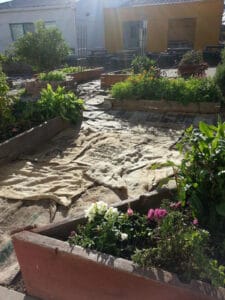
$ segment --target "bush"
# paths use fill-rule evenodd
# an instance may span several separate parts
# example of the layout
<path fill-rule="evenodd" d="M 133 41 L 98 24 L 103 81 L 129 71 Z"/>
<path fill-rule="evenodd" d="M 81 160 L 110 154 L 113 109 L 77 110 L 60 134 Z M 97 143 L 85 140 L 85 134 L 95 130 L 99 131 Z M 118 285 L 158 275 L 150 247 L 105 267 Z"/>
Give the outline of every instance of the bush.
<path fill-rule="evenodd" d="M 69 49 L 67 45 L 62 36 L 61 32 L 56 28 L 51 28 L 47 29 L 42 21 L 36 24 L 36 32 L 30 32 L 24 35 L 24 36 L 14 43 L 14 51 L 16 56 L 21 60 L 26 62 L 35 68 L 35 70 L 39 70 L 52 69 L 56 66 L 60 65 L 65 58 L 69 54 Z"/>
<path fill-rule="evenodd" d="M 217 67 L 215 76 L 214 78 L 216 83 L 220 88 L 223 94 L 224 97 L 225 95 L 225 63 L 221 64 L 220 63 Z"/>
<path fill-rule="evenodd" d="M 119 99 L 140 99 L 159 100 L 163 99 L 176 101 L 184 103 L 195 102 L 202 102 L 206 101 L 211 102 L 219 102 L 223 101 L 221 92 L 219 88 L 212 79 L 208 78 L 201 79 L 193 78 L 186 80 L 179 78 L 175 79 L 161 78 L 155 78 L 146 73 L 141 74 L 132 76 L 125 81 L 115 84 L 112 88 L 111 93 L 114 98 Z"/>
<path fill-rule="evenodd" d="M 196 65 L 201 64 L 205 61 L 203 61 L 203 57 L 202 52 L 198 51 L 191 50 L 191 51 L 186 52 L 183 56 L 179 64 L 179 66 L 188 65 Z"/>
<path fill-rule="evenodd" d="M 155 67 L 156 66 L 155 61 L 150 59 L 146 56 L 137 56 L 132 60 L 131 65 L 131 67 L 134 73 L 135 74 L 142 73 L 144 71 L 149 72 L 151 67 Z"/>
<path fill-rule="evenodd" d="M 38 76 L 39 79 L 43 81 L 64 81 L 66 78 L 66 76 L 64 72 L 63 71 L 59 71 L 55 70 L 56 71 L 52 71 L 47 73 L 40 73 Z"/>
<path fill-rule="evenodd" d="M 62 72 L 67 73 L 65 74 L 76 73 L 82 71 L 87 67 L 76 66 L 78 67 L 66 67 L 60 70 Z"/>
<path fill-rule="evenodd" d="M 0 97 L 3 96 L 5 96 L 9 89 L 9 87 L 7 83 L 6 75 L 1 71 L 1 65 L 0 67 Z"/>
<path fill-rule="evenodd" d="M 185 153 L 179 172 L 179 178 L 178 187 L 180 199 L 182 199 L 183 203 L 189 202 L 194 214 L 199 220 L 201 225 L 210 230 L 210 232 L 224 232 L 225 228 L 225 123 L 218 122 L 217 126 L 209 125 L 200 121 L 198 130 L 192 126 L 186 130 L 183 138 L 179 144 L 179 149 Z"/>

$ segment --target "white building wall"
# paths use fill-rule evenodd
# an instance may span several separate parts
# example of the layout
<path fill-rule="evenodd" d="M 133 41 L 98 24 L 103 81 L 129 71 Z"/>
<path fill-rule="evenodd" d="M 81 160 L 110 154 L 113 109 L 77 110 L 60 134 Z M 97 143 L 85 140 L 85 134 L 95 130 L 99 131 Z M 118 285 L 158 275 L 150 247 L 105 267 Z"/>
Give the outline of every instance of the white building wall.
<path fill-rule="evenodd" d="M 57 28 L 62 32 L 63 36 L 70 47 L 76 51 L 77 49 L 76 27 L 75 22 L 75 9 L 70 7 L 66 8 L 64 7 L 58 8 L 54 8 L 28 9 L 18 10 L 20 9 L 8 10 L 0 11 L 0 52 L 7 50 L 9 46 L 13 43 L 9 24 L 14 23 L 30 23 L 28 22 L 34 23 L 40 20 L 46 21 L 52 21 L 56 22 Z"/>

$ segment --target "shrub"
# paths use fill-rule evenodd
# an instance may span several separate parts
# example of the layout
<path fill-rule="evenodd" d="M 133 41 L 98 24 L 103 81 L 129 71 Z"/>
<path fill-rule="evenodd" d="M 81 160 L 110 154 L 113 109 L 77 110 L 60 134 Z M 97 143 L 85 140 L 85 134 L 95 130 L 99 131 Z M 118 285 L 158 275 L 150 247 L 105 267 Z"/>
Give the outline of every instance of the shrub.
<path fill-rule="evenodd" d="M 36 25 L 36 32 L 30 32 L 24 35 L 24 36 L 14 43 L 14 49 L 15 55 L 32 66 L 37 70 L 51 69 L 61 64 L 61 63 L 69 53 L 69 49 L 67 45 L 62 36 L 61 32 L 56 28 L 45 28 L 44 22 L 38 22 Z"/>
<path fill-rule="evenodd" d="M 194 65 L 203 63 L 203 57 L 202 52 L 198 51 L 191 50 L 191 51 L 186 52 L 183 56 L 179 64 L 179 66 L 188 65 Z"/>
<path fill-rule="evenodd" d="M 217 67 L 215 76 L 214 78 L 216 83 L 220 88 L 223 94 L 224 97 L 225 95 L 225 61 L 223 64 L 219 64 Z"/>
<path fill-rule="evenodd" d="M 64 81 L 66 78 L 66 76 L 64 72 L 63 71 L 59 71 L 55 70 L 56 71 L 51 71 L 47 73 L 40 73 L 38 76 L 39 79 L 43 81 Z"/>
<path fill-rule="evenodd" d="M 212 79 L 208 78 L 201 79 L 193 78 L 186 80 L 179 78 L 175 79 L 161 78 L 155 78 L 151 76 L 147 73 L 132 76 L 125 81 L 115 84 L 112 88 L 111 92 L 113 97 L 117 99 L 138 99 L 161 100 L 159 99 L 178 101 L 183 103 L 196 102 L 202 102 L 206 101 L 213 102 L 218 102 L 223 101 L 222 95 L 220 89 Z"/>
<path fill-rule="evenodd" d="M 132 60 L 131 65 L 131 67 L 134 73 L 135 74 L 142 73 L 144 71 L 148 72 L 149 71 L 151 67 L 155 67 L 156 66 L 155 61 L 150 59 L 146 56 L 137 56 Z"/>
<path fill-rule="evenodd" d="M 1 71 L 1 65 L 0 68 L 0 96 L 5 96 L 9 89 L 9 87 L 7 83 L 6 75 Z"/>
<path fill-rule="evenodd" d="M 185 203 L 189 202 L 194 214 L 199 220 L 201 225 L 210 230 L 210 232 L 224 232 L 225 228 L 225 124 L 219 121 L 217 126 L 209 125 L 203 122 L 198 123 L 200 128 L 196 129 L 192 126 L 185 131 L 185 134 L 179 145 L 179 149 L 184 152 L 185 155 L 180 167 L 179 174 L 178 190 L 180 199 Z"/>

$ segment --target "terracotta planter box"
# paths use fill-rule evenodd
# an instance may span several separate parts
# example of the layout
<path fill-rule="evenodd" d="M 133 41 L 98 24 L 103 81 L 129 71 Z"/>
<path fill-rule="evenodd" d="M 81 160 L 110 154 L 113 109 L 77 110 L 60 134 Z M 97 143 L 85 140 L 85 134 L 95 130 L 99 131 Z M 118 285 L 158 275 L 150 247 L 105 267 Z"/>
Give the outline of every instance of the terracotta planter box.
<path fill-rule="evenodd" d="M 32 128 L 0 144 L 0 164 L 17 158 L 21 154 L 30 152 L 38 147 L 45 142 L 52 138 L 61 131 L 68 127 L 69 127 L 70 123 L 58 117 L 51 120 L 45 122 L 38 126 Z"/>
<path fill-rule="evenodd" d="M 89 251 L 79 247 L 75 247 L 71 249 L 68 243 L 64 241 L 71 231 L 80 223 L 85 222 L 85 217 L 63 222 L 40 229 L 33 230 L 33 232 L 24 231 L 13 235 L 13 243 L 20 266 L 28 294 L 35 296 L 43 300 L 47 300 L 51 299 L 58 300 L 97 300 L 128 299 L 135 300 L 139 299 L 164 300 L 206 300 L 225 299 L 225 290 L 222 288 L 216 289 L 207 284 L 198 281 L 192 281 L 189 285 L 181 283 L 176 276 L 168 272 L 158 269 L 145 270 L 138 267 L 130 261 L 93 251 Z M 146 207 L 151 205 L 153 200 L 157 200 L 156 193 L 152 193 L 147 200 L 145 199 L 135 200 L 130 203 L 132 207 L 140 203 Z M 126 203 L 120 203 L 121 209 L 128 207 Z"/>
<path fill-rule="evenodd" d="M 110 73 L 106 74 L 106 73 L 101 75 L 101 88 L 104 89 L 105 89 L 109 88 L 116 83 L 124 81 L 131 75 L 127 74 L 120 74 Z"/>
<path fill-rule="evenodd" d="M 220 112 L 220 103 L 207 102 L 197 103 L 190 103 L 186 105 L 176 101 L 154 100 L 119 100 L 111 98 L 105 98 L 105 104 L 110 105 L 111 108 L 116 110 L 135 111 L 153 111 L 162 112 L 187 113 L 193 113 L 198 114 L 196 113 L 209 114 L 216 114 Z"/>
<path fill-rule="evenodd" d="M 69 74 L 74 80 L 75 81 L 78 83 L 89 81 L 100 78 L 101 74 L 104 72 L 104 68 L 100 67 L 101 68 L 97 68 L 89 70 L 85 70 L 81 72 L 73 73 Z"/>
<path fill-rule="evenodd" d="M 52 86 L 53 90 L 57 89 L 58 86 L 65 87 L 67 91 L 68 90 L 74 89 L 75 85 L 75 81 L 72 77 L 68 77 L 66 80 L 62 81 L 43 81 L 38 79 L 34 79 L 25 83 L 25 89 L 28 94 L 34 96 L 38 96 L 40 93 L 42 89 L 47 87 L 47 84 L 49 84 Z"/>
<path fill-rule="evenodd" d="M 184 77 L 193 76 L 203 76 L 205 75 L 205 71 L 208 69 L 208 65 L 205 63 L 201 63 L 203 64 L 195 65 L 187 65 L 179 66 L 178 69 L 178 74 L 179 74 Z"/>

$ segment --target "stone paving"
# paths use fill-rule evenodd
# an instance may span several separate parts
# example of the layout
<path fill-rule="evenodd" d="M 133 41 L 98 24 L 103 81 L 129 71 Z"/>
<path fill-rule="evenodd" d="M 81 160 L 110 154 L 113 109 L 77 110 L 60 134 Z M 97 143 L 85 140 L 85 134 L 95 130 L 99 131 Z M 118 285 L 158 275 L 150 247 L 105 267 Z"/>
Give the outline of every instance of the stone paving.
<path fill-rule="evenodd" d="M 146 193 L 155 189 L 160 180 L 172 175 L 172 169 L 168 168 L 152 171 L 150 167 L 152 163 L 170 160 L 179 162 L 181 157 L 174 147 L 186 127 L 192 124 L 197 125 L 200 120 L 204 120 L 210 123 L 216 123 L 217 116 L 179 115 L 166 113 L 162 114 L 150 112 L 129 112 L 109 110 L 104 104 L 105 92 L 100 89 L 99 81 L 94 81 L 89 83 L 80 85 L 77 92 L 85 101 L 85 109 L 83 123 L 78 138 L 73 128 L 68 129 L 46 144 L 35 155 L 23 156 L 16 161 L 2 167 L 0 177 L 0 284 L 9 284 L 12 279 L 18 271 L 18 266 L 10 239 L 10 231 L 16 228 L 35 224 L 42 225 L 73 217 L 82 212 L 92 201 L 103 200 L 110 204 L 130 198 L 134 198 Z M 171 186 L 174 186 L 174 182 L 170 182 Z"/>

